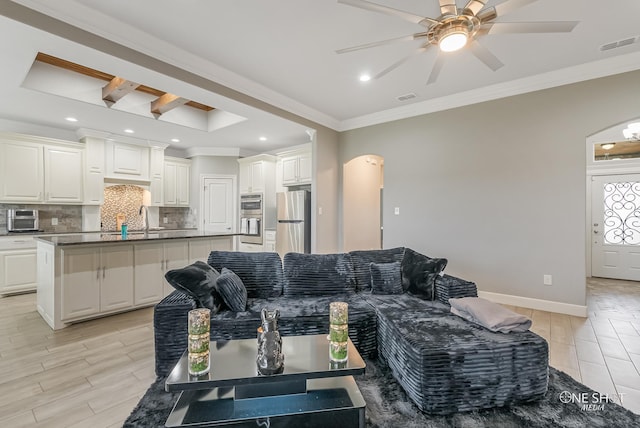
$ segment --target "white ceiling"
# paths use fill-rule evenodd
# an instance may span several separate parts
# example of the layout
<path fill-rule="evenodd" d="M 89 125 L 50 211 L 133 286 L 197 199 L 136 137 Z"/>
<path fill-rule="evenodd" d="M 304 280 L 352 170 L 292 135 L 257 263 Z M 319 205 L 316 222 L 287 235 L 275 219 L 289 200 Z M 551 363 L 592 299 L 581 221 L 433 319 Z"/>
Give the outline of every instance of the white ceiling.
<path fill-rule="evenodd" d="M 506 65 L 494 73 L 466 50 L 448 55 L 436 84 L 425 85 L 437 52 L 434 48 L 415 56 L 386 76 L 363 84 L 357 78 L 363 71 L 374 75 L 420 46 L 420 41 L 403 42 L 337 55 L 337 49 L 419 32 L 424 28 L 391 16 L 339 4 L 336 0 L 134 0 L 55 0 L 14 0 L 14 2 L 91 32 L 331 128 L 342 130 L 392 119 L 631 70 L 640 69 L 640 31 L 636 22 L 640 12 L 640 0 L 539 0 L 498 19 L 505 22 L 538 21 L 580 21 L 571 34 L 498 34 L 485 36 L 479 40 Z M 73 113 L 82 120 L 75 125 L 118 134 L 126 127 L 135 127 L 137 138 L 160 140 L 175 136 L 183 141 L 175 147 L 239 147 L 246 150 L 265 151 L 308 141 L 306 127 L 150 70 L 2 17 L 0 21 L 0 54 L 5 65 L 0 69 L 0 118 L 68 128 L 60 119 Z M 209 133 L 172 125 L 21 88 L 21 84 L 37 50 L 186 97 L 249 118 L 246 122 Z M 380 4 L 435 18 L 439 16 L 438 0 L 375 0 Z M 635 44 L 603 52 L 600 45 L 635 37 Z M 401 103 L 395 97 L 414 92 L 418 97 Z M 270 137 L 266 143 L 257 142 L 259 134 Z M 488 7 L 501 1 L 487 0 Z"/>

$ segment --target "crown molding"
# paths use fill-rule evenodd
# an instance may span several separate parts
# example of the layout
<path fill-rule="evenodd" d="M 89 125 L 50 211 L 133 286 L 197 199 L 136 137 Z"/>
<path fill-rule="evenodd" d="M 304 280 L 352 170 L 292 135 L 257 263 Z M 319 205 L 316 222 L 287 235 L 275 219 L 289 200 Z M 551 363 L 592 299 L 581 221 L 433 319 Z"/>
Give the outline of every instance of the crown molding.
<path fill-rule="evenodd" d="M 348 119 L 341 122 L 338 131 L 345 131 L 445 110 L 545 89 L 623 73 L 640 69 L 640 51 L 628 54 L 617 56 L 520 79 L 506 82 L 408 105 Z"/>

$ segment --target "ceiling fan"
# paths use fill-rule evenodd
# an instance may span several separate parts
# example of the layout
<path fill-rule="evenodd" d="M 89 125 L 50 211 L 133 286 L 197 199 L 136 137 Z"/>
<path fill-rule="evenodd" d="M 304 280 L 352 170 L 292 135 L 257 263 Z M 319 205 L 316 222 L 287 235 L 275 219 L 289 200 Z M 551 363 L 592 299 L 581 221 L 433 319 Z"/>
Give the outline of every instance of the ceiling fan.
<path fill-rule="evenodd" d="M 556 33 L 571 32 L 578 23 L 577 21 L 535 22 L 495 22 L 494 20 L 505 15 L 514 10 L 532 3 L 538 0 L 507 0 L 492 7 L 485 7 L 488 0 L 469 0 L 463 8 L 458 8 L 454 0 L 439 0 L 441 15 L 437 18 L 424 17 L 397 9 L 363 0 L 337 0 L 340 3 L 401 18 L 407 21 L 426 27 L 426 31 L 419 32 L 409 35 L 365 44 L 337 50 L 336 53 L 341 54 L 402 41 L 420 39 L 425 41 L 416 51 L 394 63 L 373 77 L 377 79 L 389 73 L 407 61 L 414 55 L 425 51 L 435 45 L 440 49 L 426 84 L 431 84 L 436 81 L 444 63 L 445 56 L 442 52 L 453 52 L 468 46 L 470 51 L 491 70 L 495 71 L 505 65 L 498 58 L 478 41 L 479 37 L 489 34 L 524 33 Z"/>

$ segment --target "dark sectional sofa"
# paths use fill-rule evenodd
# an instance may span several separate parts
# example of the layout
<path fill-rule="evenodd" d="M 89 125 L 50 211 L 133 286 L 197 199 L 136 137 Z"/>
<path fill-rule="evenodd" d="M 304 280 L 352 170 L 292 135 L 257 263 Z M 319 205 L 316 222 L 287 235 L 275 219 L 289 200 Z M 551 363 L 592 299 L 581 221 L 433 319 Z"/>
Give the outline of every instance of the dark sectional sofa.
<path fill-rule="evenodd" d="M 407 248 L 318 255 L 288 253 L 282 261 L 277 253 L 211 252 L 207 263 L 219 272 L 224 268 L 231 270 L 242 280 L 248 296 L 245 311 L 223 310 L 211 316 L 211 339 L 218 340 L 254 338 L 260 322 L 260 310 L 265 307 L 280 310 L 279 330 L 283 336 L 329 333 L 329 302 L 344 301 L 349 304 L 349 336 L 362 356 L 370 359 L 379 358 L 389 365 L 395 378 L 420 409 L 429 413 L 442 414 L 501 406 L 539 399 L 546 393 L 548 378 L 548 343 L 533 332 L 495 333 L 452 314 L 448 302 L 449 298 L 478 296 L 475 283 L 441 273 L 447 260 L 429 258 Z M 199 305 L 190 293 L 176 290 L 156 305 L 154 313 L 156 375 L 166 376 L 187 347 L 187 312 Z"/>

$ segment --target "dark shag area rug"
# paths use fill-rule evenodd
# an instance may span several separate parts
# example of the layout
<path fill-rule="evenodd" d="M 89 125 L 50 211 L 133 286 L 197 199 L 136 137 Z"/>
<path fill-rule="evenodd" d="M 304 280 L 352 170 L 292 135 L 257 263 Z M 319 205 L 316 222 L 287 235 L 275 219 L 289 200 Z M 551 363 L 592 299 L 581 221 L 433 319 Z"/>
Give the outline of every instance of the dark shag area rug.
<path fill-rule="evenodd" d="M 381 427 L 424 428 L 478 428 L 482 427 L 501 428 L 525 427 L 530 428 L 556 428 L 560 427 L 581 428 L 627 428 L 640 427 L 640 416 L 633 413 L 614 403 L 560 371 L 550 368 L 549 387 L 547 394 L 542 400 L 536 402 L 507 407 L 442 416 L 435 416 L 422 413 L 408 398 L 392 376 L 389 369 L 375 361 L 367 361 L 366 375 L 356 377 L 357 382 L 367 404 L 366 411 L 366 426 L 373 428 Z M 178 393 L 165 393 L 163 377 L 152 384 L 124 424 L 126 428 L 141 427 L 163 427 L 166 420 L 178 396 Z M 580 403 L 576 397 L 582 397 L 584 403 Z M 582 408 L 585 404 L 590 407 Z"/>

